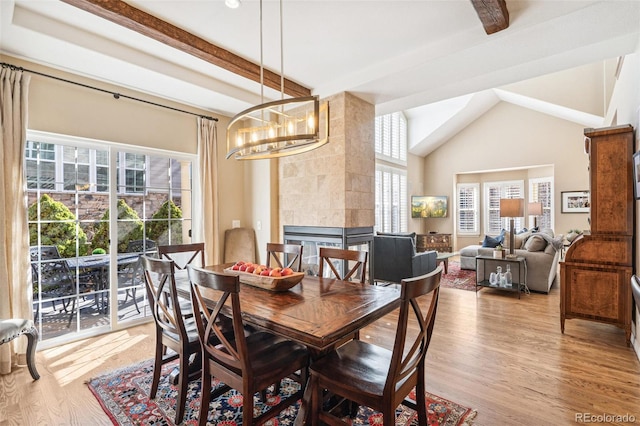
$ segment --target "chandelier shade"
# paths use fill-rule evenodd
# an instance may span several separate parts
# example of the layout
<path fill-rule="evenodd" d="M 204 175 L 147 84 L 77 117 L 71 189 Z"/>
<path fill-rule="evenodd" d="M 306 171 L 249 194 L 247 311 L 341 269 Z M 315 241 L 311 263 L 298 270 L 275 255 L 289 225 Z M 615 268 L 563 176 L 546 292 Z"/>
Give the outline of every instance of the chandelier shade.
<path fill-rule="evenodd" d="M 262 21 L 263 17 L 263 0 L 260 0 L 260 68 L 261 104 L 245 110 L 233 117 L 227 127 L 227 159 L 232 158 L 240 160 L 276 158 L 310 151 L 327 143 L 329 126 L 328 103 L 324 102 L 321 106 L 318 96 L 309 96 L 284 99 L 283 19 L 282 0 L 279 1 L 280 9 L 280 20 L 281 100 L 264 103 L 264 78 Z"/>
<path fill-rule="evenodd" d="M 326 102 L 321 104 L 317 96 L 308 96 L 281 100 L 265 103 L 248 109 L 238 114 L 232 118 L 227 128 L 227 153 L 226 158 L 242 159 L 258 159 L 273 158 L 306 152 L 324 145 L 328 140 L 328 106 Z"/>

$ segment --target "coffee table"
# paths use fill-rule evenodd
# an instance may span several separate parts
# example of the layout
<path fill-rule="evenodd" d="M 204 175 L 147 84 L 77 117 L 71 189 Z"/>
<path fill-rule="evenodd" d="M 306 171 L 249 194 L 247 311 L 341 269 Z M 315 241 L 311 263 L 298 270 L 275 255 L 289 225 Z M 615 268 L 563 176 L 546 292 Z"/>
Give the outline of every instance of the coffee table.
<path fill-rule="evenodd" d="M 452 257 L 458 254 L 457 252 L 437 252 L 437 259 L 436 264 L 438 264 L 438 262 L 442 262 L 444 266 L 444 274 L 448 274 L 448 260 Z"/>

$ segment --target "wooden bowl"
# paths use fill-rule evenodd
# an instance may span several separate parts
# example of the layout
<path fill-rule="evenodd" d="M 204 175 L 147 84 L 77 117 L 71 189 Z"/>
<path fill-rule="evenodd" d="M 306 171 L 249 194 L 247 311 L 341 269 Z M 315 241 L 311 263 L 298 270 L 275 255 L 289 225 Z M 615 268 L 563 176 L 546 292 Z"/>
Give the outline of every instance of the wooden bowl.
<path fill-rule="evenodd" d="M 239 276 L 240 282 L 257 287 L 272 291 L 286 291 L 301 282 L 305 274 L 302 272 L 295 272 L 291 275 L 280 277 L 263 276 L 241 271 L 234 270 L 231 268 L 225 268 L 223 272 L 230 274 Z"/>

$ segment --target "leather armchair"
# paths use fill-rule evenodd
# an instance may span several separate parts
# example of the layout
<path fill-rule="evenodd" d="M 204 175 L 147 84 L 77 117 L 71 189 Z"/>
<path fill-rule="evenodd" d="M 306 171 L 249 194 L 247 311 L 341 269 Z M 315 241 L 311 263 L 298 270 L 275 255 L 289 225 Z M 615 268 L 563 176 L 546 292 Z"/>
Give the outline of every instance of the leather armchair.
<path fill-rule="evenodd" d="M 437 255 L 436 251 L 427 251 L 416 254 L 415 241 L 410 235 L 376 235 L 374 238 L 373 250 L 374 254 L 373 259 L 373 267 L 374 281 L 398 283 L 403 279 L 410 278 L 426 274 L 436 269 Z"/>

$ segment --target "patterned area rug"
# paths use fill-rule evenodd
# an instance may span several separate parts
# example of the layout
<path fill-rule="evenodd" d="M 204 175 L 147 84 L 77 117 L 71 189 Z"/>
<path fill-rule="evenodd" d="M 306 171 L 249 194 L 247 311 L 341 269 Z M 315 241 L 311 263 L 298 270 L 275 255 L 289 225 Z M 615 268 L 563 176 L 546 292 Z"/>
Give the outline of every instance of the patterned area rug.
<path fill-rule="evenodd" d="M 441 286 L 451 288 L 475 291 L 476 274 L 474 270 L 470 270 L 460 269 L 460 265 L 458 261 L 453 260 L 449 260 L 448 265 L 448 273 L 442 275 Z"/>
<path fill-rule="evenodd" d="M 115 425 L 174 425 L 177 388 L 168 383 L 168 373 L 177 366 L 177 361 L 164 366 L 156 399 L 151 401 L 148 397 L 151 385 L 153 360 L 148 360 L 109 373 L 89 381 L 88 386 Z M 472 425 L 477 412 L 440 397 L 427 393 L 428 420 L 430 425 Z M 208 424 L 222 426 L 242 425 L 242 395 L 232 390 L 210 403 Z M 199 411 L 200 380 L 189 383 L 185 417 L 182 424 L 187 425 L 196 425 Z M 361 407 L 356 418 L 352 420 L 352 425 L 382 425 L 382 415 L 369 409 Z M 395 426 L 417 425 L 417 413 L 401 405 L 397 410 L 398 417 Z M 282 412 L 280 416 L 269 421 L 267 426 L 292 425 L 298 409 L 291 407 Z M 285 380 L 281 388 L 281 393 L 290 395 L 297 390 L 297 383 Z M 266 404 L 276 404 L 280 396 L 269 393 Z M 254 398 L 256 410 L 261 410 L 265 407 L 257 394 Z"/>

